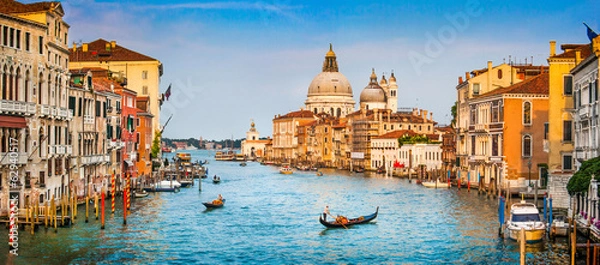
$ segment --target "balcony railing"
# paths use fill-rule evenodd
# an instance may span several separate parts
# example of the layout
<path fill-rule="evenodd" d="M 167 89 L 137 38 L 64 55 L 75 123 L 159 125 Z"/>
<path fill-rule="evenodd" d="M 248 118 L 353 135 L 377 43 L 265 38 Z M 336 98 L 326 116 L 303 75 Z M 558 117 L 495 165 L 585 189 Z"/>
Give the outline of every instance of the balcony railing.
<path fill-rule="evenodd" d="M 50 116 L 51 110 L 50 112 L 50 107 L 46 105 L 40 105 L 40 115 L 43 116 Z"/>
<path fill-rule="evenodd" d="M 4 100 L 0 100 L 0 113 L 4 113 L 13 114 L 23 115 L 27 116 L 34 115 L 36 110 L 35 107 L 35 103 L 31 103 L 19 101 Z"/>
<path fill-rule="evenodd" d="M 71 145 L 67 145 L 65 146 L 66 150 L 66 154 L 68 155 L 72 155 L 73 151 L 72 153 L 72 147 Z"/>
<path fill-rule="evenodd" d="M 104 162 L 108 162 L 108 160 L 105 160 L 105 155 L 90 155 L 86 156 L 82 156 L 81 159 L 81 164 L 87 165 L 92 164 L 96 164 Z"/>
<path fill-rule="evenodd" d="M 49 145 L 48 148 L 48 155 L 55 155 L 56 153 L 56 147 L 53 145 Z"/>
<path fill-rule="evenodd" d="M 94 117 L 91 115 L 84 115 L 84 124 L 93 124 L 94 122 Z"/>
<path fill-rule="evenodd" d="M 66 153 L 66 147 L 63 145 L 56 145 L 55 148 L 56 154 L 61 155 L 67 154 Z"/>

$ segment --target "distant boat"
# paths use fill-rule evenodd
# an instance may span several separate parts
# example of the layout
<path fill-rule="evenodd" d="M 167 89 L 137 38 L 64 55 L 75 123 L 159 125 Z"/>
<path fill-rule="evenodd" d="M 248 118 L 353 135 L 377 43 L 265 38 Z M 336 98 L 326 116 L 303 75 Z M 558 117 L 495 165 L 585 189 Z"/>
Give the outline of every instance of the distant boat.
<path fill-rule="evenodd" d="M 135 192 L 135 198 L 140 198 L 147 197 L 149 193 L 148 193 L 144 190 L 140 191 L 142 192 Z"/>
<path fill-rule="evenodd" d="M 234 161 L 235 155 L 236 154 L 232 151 L 217 151 L 215 154 L 215 160 L 218 161 Z"/>
<path fill-rule="evenodd" d="M 220 183 L 221 180 L 220 177 L 215 175 L 213 178 L 213 183 L 218 184 L 216 183 Z"/>
<path fill-rule="evenodd" d="M 293 168 L 290 167 L 289 164 L 284 164 L 279 170 L 280 173 L 283 174 L 292 174 L 293 172 Z"/>
<path fill-rule="evenodd" d="M 246 162 L 242 162 L 241 164 L 240 162 L 240 166 L 244 167 L 248 165 L 247 164 Z"/>
<path fill-rule="evenodd" d="M 168 146 L 163 146 L 161 149 L 162 152 L 165 153 L 170 153 L 172 152 L 172 148 Z"/>

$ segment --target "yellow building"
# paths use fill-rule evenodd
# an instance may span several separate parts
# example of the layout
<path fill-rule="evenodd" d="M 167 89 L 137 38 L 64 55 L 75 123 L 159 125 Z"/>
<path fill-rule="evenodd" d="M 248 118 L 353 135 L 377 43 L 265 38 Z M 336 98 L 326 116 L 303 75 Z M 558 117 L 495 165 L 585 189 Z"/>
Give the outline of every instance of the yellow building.
<path fill-rule="evenodd" d="M 573 110 L 573 93 L 574 89 L 570 72 L 582 59 L 587 57 L 592 53 L 588 44 L 565 44 L 561 45 L 562 53 L 556 55 L 556 41 L 550 41 L 550 52 L 548 60 L 549 68 L 549 104 L 554 107 L 549 109 L 548 138 L 546 142 L 544 151 L 548 152 L 549 158 L 548 157 L 549 192 L 555 199 L 554 206 L 560 208 L 568 208 L 569 196 L 566 190 L 566 184 L 568 180 L 574 173 L 574 139 L 573 134 L 574 128 L 572 112 Z"/>
<path fill-rule="evenodd" d="M 120 46 L 114 41 L 109 42 L 103 39 L 99 39 L 90 43 L 84 43 L 80 46 L 74 47 L 69 57 L 70 62 L 69 69 L 73 69 L 98 67 L 110 70 L 112 72 L 120 73 L 126 77 L 126 81 L 123 85 L 127 88 L 137 92 L 137 96 L 146 96 L 149 98 L 148 107 L 153 117 L 152 124 L 154 132 L 160 131 L 160 103 L 161 97 L 159 92 L 160 78 L 163 72 L 163 68 L 162 63 L 158 60 Z"/>
<path fill-rule="evenodd" d="M 289 162 L 298 158 L 299 157 L 298 148 L 299 149 L 297 127 L 303 122 L 316 120 L 317 118 L 310 110 L 299 110 L 283 115 L 277 115 L 273 120 L 273 130 L 272 153 L 273 159 L 283 162 Z"/>

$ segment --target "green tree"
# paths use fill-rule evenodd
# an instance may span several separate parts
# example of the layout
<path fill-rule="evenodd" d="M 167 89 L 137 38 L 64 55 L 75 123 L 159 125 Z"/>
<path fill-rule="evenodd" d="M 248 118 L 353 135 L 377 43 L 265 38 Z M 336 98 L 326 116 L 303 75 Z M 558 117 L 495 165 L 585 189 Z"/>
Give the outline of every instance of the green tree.
<path fill-rule="evenodd" d="M 451 107 L 451 114 L 452 116 L 451 125 L 454 129 L 456 127 L 456 123 L 457 109 L 458 102 L 454 102 L 456 103 Z"/>
<path fill-rule="evenodd" d="M 600 180 L 600 157 L 596 157 L 583 162 L 580 168 L 569 180 L 567 185 L 567 189 L 570 195 L 573 195 L 579 192 L 587 192 L 592 177 L 593 175 L 596 180 Z"/>
<path fill-rule="evenodd" d="M 152 145 L 151 150 L 151 157 L 152 159 L 157 158 L 160 151 L 161 132 L 159 131 L 158 130 L 155 134 Z"/>

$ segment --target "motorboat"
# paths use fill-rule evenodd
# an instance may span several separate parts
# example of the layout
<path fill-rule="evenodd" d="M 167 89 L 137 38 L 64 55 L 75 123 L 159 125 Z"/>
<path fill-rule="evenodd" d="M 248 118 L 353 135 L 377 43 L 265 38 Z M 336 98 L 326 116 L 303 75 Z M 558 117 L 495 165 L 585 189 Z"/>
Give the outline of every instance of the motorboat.
<path fill-rule="evenodd" d="M 438 179 L 435 181 L 425 181 L 421 182 L 422 185 L 429 188 L 450 188 L 450 184 L 447 182 L 442 182 Z"/>
<path fill-rule="evenodd" d="M 555 216 L 552 222 L 550 230 L 550 236 L 551 238 L 557 236 L 567 236 L 568 234 L 569 223 L 568 222 L 566 216 L 562 215 L 558 215 L 556 216 Z"/>
<path fill-rule="evenodd" d="M 287 175 L 288 174 L 292 174 L 293 172 L 293 168 L 286 166 L 279 168 L 280 173 L 283 174 Z"/>
<path fill-rule="evenodd" d="M 521 230 L 523 227 L 525 234 L 525 239 L 526 243 L 534 243 L 543 240 L 546 232 L 546 224 L 541 221 L 539 211 L 535 204 L 522 201 L 520 203 L 516 203 L 511 206 L 510 216 L 506 223 L 506 231 L 510 239 L 519 240 L 521 234 Z"/>
<path fill-rule="evenodd" d="M 156 182 L 156 187 L 159 188 L 180 188 L 182 184 L 175 180 L 164 180 L 157 183 Z"/>
<path fill-rule="evenodd" d="M 144 190 L 140 191 L 142 192 L 137 192 L 136 190 L 135 194 L 135 198 L 142 198 L 147 197 L 149 193 Z"/>

